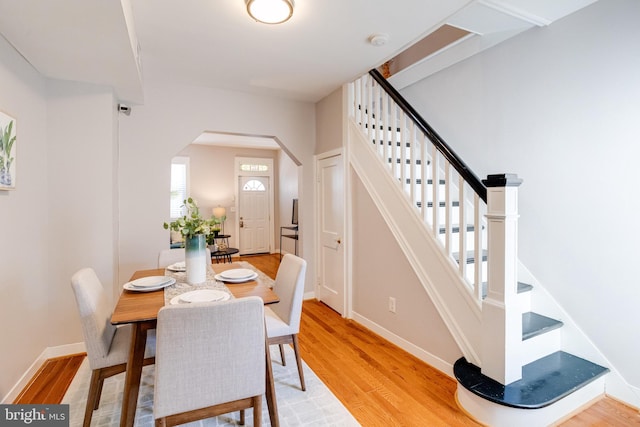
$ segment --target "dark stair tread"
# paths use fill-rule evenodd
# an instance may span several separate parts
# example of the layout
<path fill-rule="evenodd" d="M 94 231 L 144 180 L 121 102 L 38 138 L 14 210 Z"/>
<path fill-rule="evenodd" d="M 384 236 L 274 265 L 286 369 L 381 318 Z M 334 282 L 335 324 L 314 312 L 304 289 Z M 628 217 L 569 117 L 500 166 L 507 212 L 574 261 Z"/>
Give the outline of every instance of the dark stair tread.
<path fill-rule="evenodd" d="M 474 251 L 468 251 L 466 256 L 466 260 L 467 264 L 471 264 L 475 262 Z M 483 248 L 482 253 L 482 261 L 486 261 L 487 259 L 487 250 Z M 452 254 L 456 262 L 459 263 L 459 259 L 460 255 L 458 252 Z"/>
<path fill-rule="evenodd" d="M 526 340 L 561 327 L 563 326 L 563 322 L 532 312 L 522 313 L 522 341 Z"/>
<path fill-rule="evenodd" d="M 550 405 L 565 397 L 607 373 L 609 369 L 565 352 L 558 351 L 528 364 L 522 367 L 522 379 L 505 386 L 481 373 L 480 368 L 466 361 L 464 357 L 454 363 L 454 374 L 459 383 L 472 393 L 498 404 L 515 408 L 536 409 Z"/>
<path fill-rule="evenodd" d="M 459 233 L 460 229 L 459 225 L 457 224 L 456 224 L 451 227 L 451 232 L 454 233 Z M 467 224 L 466 229 L 467 233 L 475 230 L 475 226 L 471 224 Z M 443 235 L 446 231 L 446 227 L 442 225 L 439 229 L 439 233 Z"/>
<path fill-rule="evenodd" d="M 456 224 L 452 225 L 452 233 L 459 233 L 460 228 L 459 224 Z M 467 232 L 471 232 L 475 230 L 475 226 L 472 224 L 467 224 L 466 229 Z M 439 229 L 439 233 L 443 235 L 446 231 L 446 227 L 442 225 Z M 480 228 L 484 229 L 484 225 Z"/>
<path fill-rule="evenodd" d="M 390 140 L 385 142 L 384 140 L 372 139 L 372 141 L 373 145 L 378 146 L 398 147 L 402 148 L 403 142 L 401 141 L 390 141 Z M 411 148 L 411 142 L 405 142 L 404 144 L 404 148 Z"/>
<path fill-rule="evenodd" d="M 532 285 L 517 281 L 517 293 L 519 294 L 531 291 L 534 287 Z M 482 282 L 482 297 L 485 298 L 487 294 L 487 290 L 488 284 L 487 282 Z"/>
<path fill-rule="evenodd" d="M 518 294 L 531 291 L 533 288 L 533 286 L 529 284 L 521 282 L 518 282 L 518 287 L 517 292 Z"/>
<path fill-rule="evenodd" d="M 420 165 L 422 164 L 422 160 L 420 159 L 416 159 L 414 160 L 416 165 Z M 407 165 L 411 165 L 411 159 L 407 159 L 409 158 L 405 159 L 405 164 Z M 402 164 L 402 160 L 401 158 L 397 158 L 396 160 L 396 164 Z M 387 163 L 392 164 L 393 164 L 393 159 L 391 158 L 387 158 Z M 428 165 L 431 163 L 430 162 L 428 159 L 426 164 Z"/>
<path fill-rule="evenodd" d="M 453 201 L 451 203 L 453 207 L 458 207 L 459 205 L 459 201 Z M 445 207 L 446 205 L 447 204 L 443 201 L 441 201 L 438 203 L 439 207 Z M 433 207 L 433 203 L 434 202 L 430 201 L 426 203 L 428 208 L 432 208 Z M 417 207 L 421 207 L 423 202 L 419 201 L 417 202 L 416 203 Z"/>
<path fill-rule="evenodd" d="M 416 184 L 421 185 L 422 183 L 422 179 L 419 178 L 415 180 L 416 182 Z M 431 185 L 433 184 L 433 180 L 432 179 L 428 179 L 427 181 L 427 185 Z M 445 180 L 444 179 L 440 179 L 439 182 L 440 185 L 444 185 L 445 184 Z M 405 184 L 409 184 L 411 183 L 411 179 L 410 178 L 406 178 L 405 182 L 407 183 Z"/>

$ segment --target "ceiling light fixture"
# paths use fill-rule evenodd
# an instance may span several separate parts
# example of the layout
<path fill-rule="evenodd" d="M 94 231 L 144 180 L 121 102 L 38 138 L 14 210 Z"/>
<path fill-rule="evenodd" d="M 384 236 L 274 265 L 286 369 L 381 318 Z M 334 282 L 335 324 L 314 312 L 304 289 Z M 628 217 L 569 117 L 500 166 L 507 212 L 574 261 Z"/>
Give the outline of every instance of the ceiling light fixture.
<path fill-rule="evenodd" d="M 294 0 L 246 0 L 247 11 L 252 18 L 259 22 L 270 24 L 277 24 L 282 23 L 290 19 L 293 13 L 294 4 Z"/>

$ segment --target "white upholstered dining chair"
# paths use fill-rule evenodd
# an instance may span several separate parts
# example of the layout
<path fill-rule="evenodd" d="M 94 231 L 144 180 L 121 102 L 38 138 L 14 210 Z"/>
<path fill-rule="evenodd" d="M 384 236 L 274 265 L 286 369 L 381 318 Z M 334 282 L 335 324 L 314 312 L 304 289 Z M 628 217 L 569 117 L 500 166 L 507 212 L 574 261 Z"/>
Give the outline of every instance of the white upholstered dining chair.
<path fill-rule="evenodd" d="M 158 259 L 158 268 L 165 268 L 175 263 L 185 261 L 185 248 L 175 248 L 173 249 L 164 249 L 159 252 Z"/>
<path fill-rule="evenodd" d="M 164 249 L 159 252 L 158 259 L 158 268 L 165 268 L 169 266 L 178 262 L 185 262 L 185 248 L 174 248 L 172 249 Z M 206 249 L 207 259 L 211 259 L 211 253 L 208 247 Z"/>
<path fill-rule="evenodd" d="M 253 296 L 228 301 L 164 306 L 158 313 L 157 334 L 157 348 L 154 395 L 154 416 L 157 426 L 170 426 L 194 421 L 240 410 L 241 425 L 244 423 L 244 409 L 253 408 L 254 426 L 261 426 L 262 396 L 266 390 L 265 380 L 266 352 L 264 314 L 263 302 L 261 298 Z"/>
<path fill-rule="evenodd" d="M 90 426 L 93 410 L 98 409 L 104 380 L 112 376 L 126 371 L 126 364 L 128 359 L 131 341 L 131 325 L 114 326 L 110 322 L 112 309 L 109 305 L 107 295 L 93 268 L 84 268 L 75 273 L 70 280 L 75 296 L 80 316 L 88 360 L 92 371 L 83 425 L 86 427 Z M 155 346 L 155 336 L 154 331 L 149 331 L 147 341 L 144 365 L 154 364 Z"/>
<path fill-rule="evenodd" d="M 286 254 L 283 258 L 277 272 L 275 281 L 274 290 L 280 298 L 280 302 L 272 304 L 265 308 L 265 318 L 267 333 L 267 341 L 269 345 L 279 344 L 282 364 L 286 365 L 282 344 L 292 344 L 296 360 L 302 391 L 306 390 L 301 359 L 298 346 L 298 336 L 300 325 L 306 268 L 306 260 L 291 254 Z"/>

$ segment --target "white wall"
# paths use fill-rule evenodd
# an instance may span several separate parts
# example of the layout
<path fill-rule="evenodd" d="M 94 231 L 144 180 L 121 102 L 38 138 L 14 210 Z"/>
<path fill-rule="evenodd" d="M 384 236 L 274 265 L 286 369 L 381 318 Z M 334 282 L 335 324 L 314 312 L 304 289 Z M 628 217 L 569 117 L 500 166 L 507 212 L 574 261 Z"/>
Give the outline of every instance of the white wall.
<path fill-rule="evenodd" d="M 118 294 L 122 290 L 117 282 L 117 246 L 114 237 L 117 233 L 117 198 L 114 192 L 117 171 L 114 166 L 117 155 L 117 130 L 115 126 L 116 107 L 111 89 L 87 84 L 49 80 L 47 84 L 47 119 L 48 199 L 49 213 L 47 256 L 49 263 L 49 315 L 56 327 L 52 327 L 47 345 L 52 346 L 82 341 L 75 299 L 70 287 L 70 277 L 78 270 L 85 267 L 92 267 L 110 294 Z"/>
<path fill-rule="evenodd" d="M 342 108 L 342 101 L 343 91 L 341 87 L 336 90 L 316 104 L 316 122 L 328 124 L 317 127 L 316 144 L 316 154 L 321 154 L 342 147 L 342 133 L 343 129 L 341 124 L 343 119 Z"/>
<path fill-rule="evenodd" d="M 49 284 L 47 258 L 48 250 L 46 237 L 48 232 L 47 179 L 46 105 L 44 81 L 37 72 L 0 36 L 0 110 L 16 118 L 16 142 L 14 146 L 16 162 L 16 189 L 12 191 L 0 191 L 0 222 L 2 229 L 0 236 L 0 335 L 2 339 L 0 355 L 0 400 L 6 395 L 35 358 L 41 353 L 48 338 L 48 288 Z"/>
<path fill-rule="evenodd" d="M 608 0 L 598 2 L 547 27 L 534 29 L 405 89 L 403 95 L 481 178 L 490 173 L 514 172 L 525 180 L 520 188 L 519 253 L 522 261 L 561 304 L 631 385 L 640 388 L 640 343 L 636 331 L 640 330 L 640 318 L 636 315 L 640 292 L 639 280 L 634 268 L 640 231 L 635 224 L 640 205 L 638 182 L 634 172 L 640 153 L 640 49 L 639 2 L 632 0 Z"/>
<path fill-rule="evenodd" d="M 0 223 L 4 224 L 0 239 L 0 332 L 3 342 L 0 353 L 0 398 L 4 398 L 46 348 L 82 341 L 77 312 L 70 286 L 70 277 L 78 268 L 92 266 L 109 289 L 116 274 L 114 234 L 116 226 L 115 181 L 116 136 L 114 100 L 110 89 L 88 85 L 44 79 L 0 37 L 0 109 L 17 118 L 16 167 L 16 189 L 10 192 L 0 191 Z"/>
<path fill-rule="evenodd" d="M 167 232 L 161 227 L 167 216 L 169 199 L 170 159 L 205 130 L 223 132 L 276 136 L 302 164 L 300 196 L 303 216 L 313 211 L 308 206 L 313 200 L 313 174 L 312 159 L 315 129 L 313 104 L 282 100 L 215 89 L 151 85 L 145 88 L 145 106 L 133 106 L 131 116 L 120 116 L 120 282 L 126 281 L 135 270 L 155 267 L 158 251 L 166 246 Z M 302 238 L 303 252 L 309 263 L 307 278 L 307 290 L 311 290 L 315 269 L 313 262 L 313 240 Z M 306 227 L 312 227 L 312 222 L 302 224 L 301 234 L 311 236 L 313 232 L 306 233 Z"/>
<path fill-rule="evenodd" d="M 391 338 L 392 342 L 397 337 L 420 349 L 416 354 L 432 365 L 453 375 L 451 368 L 454 362 L 462 356 L 461 352 L 397 242 L 364 186 L 355 172 L 351 169 L 350 174 L 351 183 L 353 264 L 352 269 L 353 293 L 353 311 L 367 320 L 366 325 L 384 335 L 377 327 L 381 328 L 396 336 Z M 392 313 L 388 310 L 389 296 L 396 299 L 396 312 Z"/>

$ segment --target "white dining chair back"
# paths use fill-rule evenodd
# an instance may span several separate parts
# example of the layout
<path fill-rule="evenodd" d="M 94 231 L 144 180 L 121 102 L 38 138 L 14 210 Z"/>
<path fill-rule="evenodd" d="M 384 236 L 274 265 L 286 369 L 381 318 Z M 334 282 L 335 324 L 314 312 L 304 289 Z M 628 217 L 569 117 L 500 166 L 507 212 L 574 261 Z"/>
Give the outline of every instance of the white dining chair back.
<path fill-rule="evenodd" d="M 306 390 L 301 359 L 298 347 L 298 336 L 300 325 L 306 270 L 307 264 L 305 260 L 292 254 L 285 254 L 277 271 L 274 290 L 280 299 L 278 303 L 269 305 L 265 310 L 265 317 L 268 341 L 269 344 L 279 344 L 282 364 L 286 365 L 283 348 L 283 344 L 292 344 L 296 358 L 302 391 Z"/>
<path fill-rule="evenodd" d="M 175 248 L 173 249 L 164 249 L 159 252 L 158 259 L 158 268 L 165 268 L 169 266 L 178 262 L 185 262 L 185 248 Z"/>
<path fill-rule="evenodd" d="M 244 420 L 244 409 L 253 408 L 254 425 L 261 425 L 262 397 L 266 390 L 265 379 L 266 350 L 263 300 L 256 296 L 220 302 L 164 306 L 158 313 L 157 334 L 157 348 L 154 399 L 154 416 L 157 425 L 177 425 L 240 410 Z"/>
<path fill-rule="evenodd" d="M 173 264 L 180 262 L 185 262 L 185 248 L 174 248 L 172 249 L 164 249 L 159 252 L 158 259 L 158 268 L 165 268 Z M 207 259 L 211 260 L 211 253 L 208 247 L 206 249 Z"/>
<path fill-rule="evenodd" d="M 271 310 L 277 314 L 279 318 L 287 324 L 289 333 L 299 333 L 304 286 L 307 262 L 302 258 L 291 254 L 285 254 L 279 267 L 277 272 L 274 286 L 274 290 L 277 294 L 280 300 L 279 302 L 270 306 Z"/>
<path fill-rule="evenodd" d="M 98 408 L 104 379 L 125 371 L 129 353 L 131 338 L 131 325 L 125 325 L 116 327 L 110 323 L 111 310 L 106 293 L 94 270 L 90 268 L 84 268 L 75 273 L 71 279 L 71 284 L 75 297 L 80 317 L 87 356 L 92 373 L 83 426 L 90 426 L 93 410 Z M 148 335 L 144 366 L 154 363 L 155 343 L 155 335 L 151 330 Z"/>

